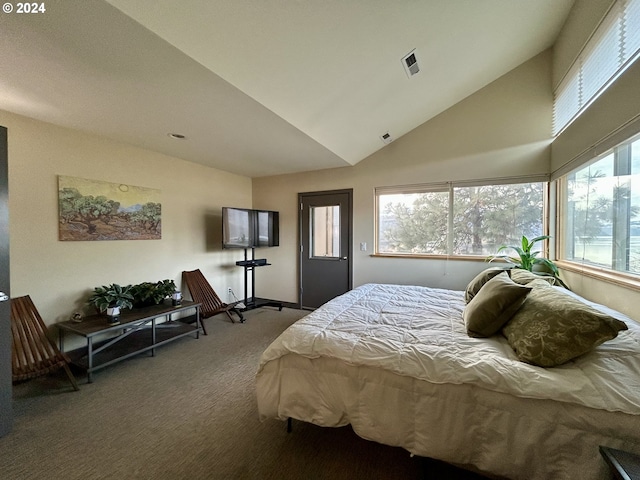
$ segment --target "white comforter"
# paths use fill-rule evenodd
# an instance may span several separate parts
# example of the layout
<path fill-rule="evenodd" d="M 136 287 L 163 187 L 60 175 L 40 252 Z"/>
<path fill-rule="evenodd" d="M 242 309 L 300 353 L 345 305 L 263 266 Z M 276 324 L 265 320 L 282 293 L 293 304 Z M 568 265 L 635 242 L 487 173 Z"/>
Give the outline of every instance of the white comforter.
<path fill-rule="evenodd" d="M 617 338 L 598 347 L 592 352 L 563 366 L 549 369 L 532 366 L 519 361 L 504 338 L 500 335 L 487 339 L 470 338 L 466 333 L 462 317 L 464 306 L 463 292 L 412 286 L 366 284 L 335 299 L 294 324 L 265 351 L 261 360 L 258 376 L 267 363 L 289 354 L 294 354 L 311 359 L 323 357 L 338 360 L 352 366 L 371 367 L 437 384 L 473 385 L 483 389 L 523 398 L 548 399 L 580 405 L 591 408 L 640 415 L 640 327 L 631 320 L 617 314 L 628 325 L 629 330 L 621 332 Z"/>

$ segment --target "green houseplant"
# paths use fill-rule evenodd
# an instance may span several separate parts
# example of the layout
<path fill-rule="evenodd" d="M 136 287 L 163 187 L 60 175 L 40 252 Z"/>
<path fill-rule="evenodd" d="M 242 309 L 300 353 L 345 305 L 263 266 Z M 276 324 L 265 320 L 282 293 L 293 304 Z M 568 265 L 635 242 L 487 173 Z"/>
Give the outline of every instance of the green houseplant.
<path fill-rule="evenodd" d="M 132 286 L 130 292 L 133 297 L 133 303 L 134 307 L 140 307 L 159 304 L 166 298 L 171 296 L 176 290 L 176 286 L 173 280 L 166 279 L 154 283 L 152 282 L 144 282 Z"/>
<path fill-rule="evenodd" d="M 542 250 L 533 250 L 535 244 L 551 238 L 550 236 L 542 235 L 529 240 L 526 236 L 522 236 L 521 245 L 504 245 L 499 248 L 497 254 L 488 258 L 489 262 L 496 260 L 503 260 L 514 265 L 514 268 L 518 268 L 542 275 L 552 275 L 563 287 L 568 288 L 559 277 L 559 271 L 555 263 L 547 258 L 538 256 L 542 253 Z M 499 253 L 506 250 L 514 250 L 518 256 Z M 535 268 L 536 266 L 541 267 L 541 271 Z"/>
<path fill-rule="evenodd" d="M 112 284 L 107 286 L 96 287 L 89 298 L 88 303 L 94 306 L 100 312 L 106 312 L 111 319 L 111 323 L 117 323 L 121 308 L 133 308 L 133 295 L 130 293 L 131 285 L 123 286 L 116 284 Z"/>

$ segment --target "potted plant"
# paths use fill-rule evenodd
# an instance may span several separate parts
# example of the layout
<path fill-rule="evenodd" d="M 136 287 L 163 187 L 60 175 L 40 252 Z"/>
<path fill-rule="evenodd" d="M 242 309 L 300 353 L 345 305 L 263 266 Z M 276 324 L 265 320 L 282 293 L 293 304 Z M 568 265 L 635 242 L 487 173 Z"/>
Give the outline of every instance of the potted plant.
<path fill-rule="evenodd" d="M 173 295 L 176 290 L 176 286 L 173 280 L 166 279 L 155 283 L 151 282 L 145 282 L 138 284 L 132 286 L 130 292 L 133 297 L 133 305 L 136 307 L 141 307 L 160 304 L 164 299 Z"/>
<path fill-rule="evenodd" d="M 515 251 L 518 256 L 512 256 L 504 254 L 497 254 L 488 258 L 488 261 L 498 260 L 504 260 L 513 264 L 514 268 L 519 268 L 543 275 L 545 274 L 545 270 L 557 280 L 563 287 L 568 288 L 559 277 L 559 271 L 555 263 L 547 258 L 537 256 L 543 251 L 539 250 L 533 251 L 533 248 L 536 243 L 552 238 L 546 235 L 541 235 L 530 240 L 523 235 L 520 246 L 504 245 L 499 248 L 497 253 L 510 249 Z"/>
<path fill-rule="evenodd" d="M 177 288 L 173 280 L 166 279 L 156 283 L 156 299 L 160 299 L 156 302 L 158 303 L 162 302 L 165 298 L 172 297 L 177 290 Z"/>
<path fill-rule="evenodd" d="M 110 323 L 118 323 L 121 308 L 132 308 L 133 295 L 130 293 L 131 285 L 125 286 L 124 287 L 117 284 L 112 284 L 107 286 L 95 287 L 93 294 L 89 297 L 88 303 L 94 306 L 100 312 L 105 312 L 109 318 Z"/>

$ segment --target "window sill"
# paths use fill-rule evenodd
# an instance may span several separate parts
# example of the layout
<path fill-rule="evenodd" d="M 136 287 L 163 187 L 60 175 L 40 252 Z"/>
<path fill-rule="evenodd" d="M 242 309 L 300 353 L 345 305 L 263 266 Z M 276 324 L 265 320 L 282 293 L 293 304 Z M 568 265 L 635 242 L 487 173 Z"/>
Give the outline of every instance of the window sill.
<path fill-rule="evenodd" d="M 483 262 L 490 263 L 486 261 L 487 256 L 465 255 L 452 255 L 430 254 L 405 254 L 383 253 L 375 253 L 370 255 L 370 257 L 385 258 L 393 258 L 416 259 L 424 259 L 447 260 L 457 260 L 468 261 Z"/>
<path fill-rule="evenodd" d="M 575 273 L 630 289 L 640 291 L 640 279 L 635 275 L 627 274 L 620 272 L 614 272 L 608 269 L 564 260 L 555 260 L 554 262 L 560 269 Z"/>

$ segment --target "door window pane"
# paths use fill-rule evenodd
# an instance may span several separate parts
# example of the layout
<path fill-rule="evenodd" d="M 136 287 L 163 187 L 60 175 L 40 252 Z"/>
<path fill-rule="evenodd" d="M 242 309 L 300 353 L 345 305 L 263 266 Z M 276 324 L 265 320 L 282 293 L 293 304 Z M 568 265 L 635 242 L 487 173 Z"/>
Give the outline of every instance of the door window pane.
<path fill-rule="evenodd" d="M 311 207 L 311 233 L 310 237 L 311 243 L 310 249 L 312 257 L 340 257 L 340 205 L 331 206 Z"/>

